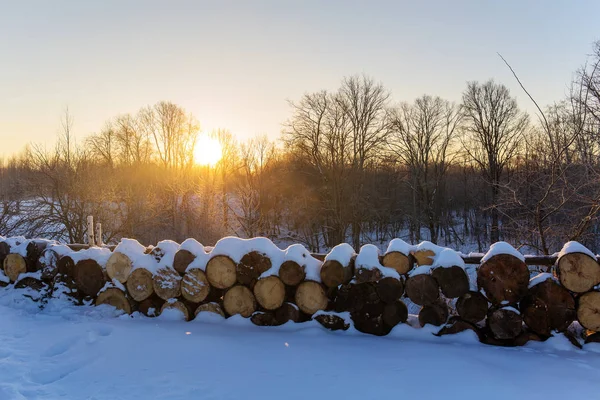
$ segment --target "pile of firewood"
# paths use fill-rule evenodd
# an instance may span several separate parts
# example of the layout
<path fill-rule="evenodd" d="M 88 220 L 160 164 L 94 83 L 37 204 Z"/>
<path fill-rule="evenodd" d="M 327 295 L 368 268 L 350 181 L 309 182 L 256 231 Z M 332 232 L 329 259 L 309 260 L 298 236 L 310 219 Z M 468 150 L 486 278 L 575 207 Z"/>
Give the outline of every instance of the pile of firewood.
<path fill-rule="evenodd" d="M 41 295 L 32 297 L 42 305 L 53 297 L 65 296 L 75 304 L 107 304 L 129 314 L 136 312 L 152 317 L 168 312 L 179 313 L 186 320 L 195 319 L 201 312 L 226 318 L 238 314 L 261 326 L 278 326 L 290 321 L 303 322 L 314 319 L 330 330 L 346 330 L 352 325 L 361 332 L 386 336 L 397 324 L 408 323 L 414 326 L 434 325 L 439 336 L 472 330 L 483 343 L 507 346 L 521 345 L 531 340 L 543 341 L 553 335 L 564 334 L 576 345 L 591 341 L 599 341 L 600 323 L 600 266 L 594 255 L 581 246 L 572 251 L 561 252 L 551 270 L 531 279 L 526 259 L 514 251 L 489 253 L 476 268 L 476 282 L 470 281 L 464 259 L 459 253 L 430 244 L 411 246 L 397 240 L 381 256 L 375 246 L 365 245 L 357 255 L 347 243 L 337 246 L 326 256 L 310 255 L 300 244 L 281 251 L 265 238 L 249 239 L 225 238 L 213 248 L 205 248 L 191 238 L 180 245 L 167 240 L 147 248 L 134 241 L 125 239 L 116 247 L 91 247 L 79 245 L 60 245 L 52 241 L 9 238 L 0 241 L 1 287 L 29 288 Z M 417 318 L 409 316 L 407 304 L 420 306 Z M 230 253 L 222 249 L 237 250 Z"/>

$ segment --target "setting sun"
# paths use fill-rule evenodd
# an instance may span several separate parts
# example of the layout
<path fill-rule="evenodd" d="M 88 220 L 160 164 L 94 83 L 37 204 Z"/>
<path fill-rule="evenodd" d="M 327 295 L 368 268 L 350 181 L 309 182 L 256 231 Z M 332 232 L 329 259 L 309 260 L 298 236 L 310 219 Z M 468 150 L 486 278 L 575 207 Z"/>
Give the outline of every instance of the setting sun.
<path fill-rule="evenodd" d="M 194 162 L 199 165 L 205 165 L 212 166 L 216 165 L 222 156 L 222 151 L 221 146 L 218 140 L 205 134 L 201 134 L 198 138 L 194 151 Z"/>

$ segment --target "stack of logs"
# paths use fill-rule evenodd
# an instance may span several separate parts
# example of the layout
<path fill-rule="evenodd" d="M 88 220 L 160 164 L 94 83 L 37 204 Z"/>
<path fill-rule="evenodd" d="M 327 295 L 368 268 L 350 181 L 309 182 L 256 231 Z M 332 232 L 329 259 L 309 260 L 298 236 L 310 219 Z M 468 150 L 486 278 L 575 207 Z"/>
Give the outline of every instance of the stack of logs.
<path fill-rule="evenodd" d="M 432 265 L 436 254 L 430 250 L 420 250 L 404 254 L 393 250 L 378 258 L 381 265 L 396 271 L 401 278 L 383 276 L 378 269 L 363 269 L 355 266 L 354 257 L 345 265 L 336 260 L 325 260 L 320 269 L 320 282 L 307 279 L 305 266 L 293 261 L 285 261 L 274 275 L 264 276 L 273 266 L 269 256 L 256 251 L 247 252 L 238 263 L 224 254 L 209 256 L 205 269 L 189 267 L 197 256 L 181 248 L 166 262 L 160 263 L 168 252 L 159 246 L 145 250 L 161 269 L 137 267 L 125 254 L 113 251 L 104 266 L 92 258 L 75 257 L 77 250 L 63 251 L 46 241 L 28 240 L 25 255 L 17 253 L 8 241 L 0 242 L 0 266 L 15 288 L 31 288 L 50 297 L 66 295 L 76 304 L 108 304 L 127 313 L 138 312 L 150 317 L 157 316 L 169 309 L 178 309 L 186 320 L 194 319 L 200 312 L 227 317 L 238 314 L 261 326 L 277 326 L 289 321 L 302 322 L 313 319 L 331 330 L 349 329 L 347 314 L 358 331 L 376 335 L 386 335 L 398 324 L 408 322 L 419 326 L 431 325 L 439 327 L 437 336 L 472 330 L 483 343 L 506 346 L 521 345 L 531 340 L 543 341 L 558 332 L 563 333 L 578 347 L 581 341 L 600 341 L 600 309 L 600 266 L 595 258 L 583 253 L 568 253 L 559 258 L 552 272 L 530 282 L 530 273 L 525 261 L 511 254 L 495 254 L 477 268 L 477 291 L 462 266 L 432 268 L 425 273 L 411 274 L 415 266 Z M 409 320 L 406 299 L 419 306 L 418 320 Z M 585 329 L 583 333 L 570 330 L 575 320 Z"/>

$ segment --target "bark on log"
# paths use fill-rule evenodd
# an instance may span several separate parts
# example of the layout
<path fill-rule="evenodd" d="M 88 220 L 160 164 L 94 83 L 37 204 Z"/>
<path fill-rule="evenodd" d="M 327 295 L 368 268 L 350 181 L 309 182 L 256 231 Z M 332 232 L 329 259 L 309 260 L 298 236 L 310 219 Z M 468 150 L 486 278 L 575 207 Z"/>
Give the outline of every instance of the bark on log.
<path fill-rule="evenodd" d="M 106 278 L 102 268 L 94 259 L 85 259 L 77 262 L 75 266 L 75 281 L 78 291 L 87 296 L 96 297 L 98 293 L 104 286 L 106 282 Z"/>
<path fill-rule="evenodd" d="M 323 263 L 321 268 L 320 275 L 322 282 L 328 287 L 336 287 L 342 284 L 347 284 L 352 280 L 354 273 L 354 259 L 348 265 L 344 266 L 339 262 L 335 260 L 328 260 Z"/>
<path fill-rule="evenodd" d="M 296 286 L 304 280 L 305 276 L 305 271 L 303 267 L 297 263 L 289 260 L 282 263 L 279 272 L 279 276 L 282 282 L 286 285 L 292 286 Z"/>
<path fill-rule="evenodd" d="M 389 252 L 384 255 L 382 260 L 382 264 L 386 267 L 392 268 L 396 270 L 400 275 L 406 274 L 412 269 L 413 265 L 410 261 L 408 256 L 402 253 L 398 252 Z"/>
<path fill-rule="evenodd" d="M 236 270 L 236 264 L 229 257 L 220 255 L 211 258 L 207 263 L 206 270 L 207 279 L 213 287 L 220 289 L 227 289 L 234 285 L 237 279 Z"/>
<path fill-rule="evenodd" d="M 188 266 L 195 260 L 196 256 L 188 250 L 181 249 L 176 252 L 174 257 L 173 266 L 176 271 L 182 275 L 184 275 Z"/>
<path fill-rule="evenodd" d="M 328 303 L 328 299 L 321 284 L 311 281 L 304 281 L 297 287 L 295 297 L 296 303 L 302 312 L 311 315 L 320 310 L 326 310 Z"/>
<path fill-rule="evenodd" d="M 107 304 L 112 306 L 129 314 L 132 312 L 131 305 L 124 292 L 116 287 L 110 287 L 99 293 L 94 304 L 98 305 Z"/>
<path fill-rule="evenodd" d="M 172 267 L 163 267 L 156 271 L 153 277 L 153 282 L 154 292 L 165 301 L 170 299 L 179 297 L 181 294 L 181 277 Z"/>
<path fill-rule="evenodd" d="M 521 315 L 509 309 L 504 308 L 500 308 L 489 313 L 487 320 L 487 326 L 495 339 L 504 340 L 515 339 L 522 331 L 522 327 L 523 321 Z"/>
<path fill-rule="evenodd" d="M 583 293 L 588 291 L 600 283 L 600 265 L 597 260 L 583 253 L 569 253 L 564 255 L 558 260 L 557 271 L 561 284 L 570 291 L 577 293 Z"/>
<path fill-rule="evenodd" d="M 376 283 L 376 290 L 379 297 L 384 303 L 391 304 L 395 303 L 402 296 L 404 292 L 404 283 L 400 280 L 391 277 L 387 277 L 380 280 Z"/>
<path fill-rule="evenodd" d="M 275 310 L 274 314 L 277 319 L 281 324 L 285 324 L 289 321 L 298 322 L 300 321 L 300 313 L 299 309 L 295 304 L 288 302 L 282 304 L 282 306 Z"/>
<path fill-rule="evenodd" d="M 66 276 L 70 277 L 74 279 L 75 273 L 75 264 L 73 260 L 70 256 L 66 255 L 61 257 L 60 257 L 57 263 L 58 273 L 64 276 Z"/>
<path fill-rule="evenodd" d="M 252 323 L 258 326 L 278 326 L 282 324 L 278 321 L 273 312 L 269 311 L 263 312 L 265 311 L 258 311 L 253 314 L 250 318 Z"/>
<path fill-rule="evenodd" d="M 122 283 L 126 283 L 131 273 L 132 269 L 132 262 L 127 255 L 119 252 L 113 252 L 109 258 L 106 265 L 106 271 L 108 276 L 111 280 L 115 279 Z"/>
<path fill-rule="evenodd" d="M 419 250 L 412 253 L 413 258 L 414 257 L 415 261 L 419 266 L 426 265 L 432 265 L 434 261 L 435 253 L 433 250 L 427 249 L 422 249 L 424 250 Z"/>
<path fill-rule="evenodd" d="M 27 267 L 25 259 L 19 254 L 11 253 L 6 256 L 4 260 L 4 271 L 5 275 L 9 278 L 12 283 L 18 280 L 19 275 L 27 272 Z"/>
<path fill-rule="evenodd" d="M 585 338 L 585 344 L 592 343 L 600 343 L 600 332 L 595 332 L 585 335 L 584 340 Z"/>
<path fill-rule="evenodd" d="M 219 304 L 215 302 L 210 302 L 212 303 L 207 303 L 199 305 L 196 309 L 195 312 L 195 317 L 196 317 L 201 313 L 203 312 L 216 314 L 221 316 L 221 317 L 225 318 L 225 314 Z"/>
<path fill-rule="evenodd" d="M 516 257 L 508 254 L 499 254 L 492 257 L 480 266 L 477 272 L 477 283 L 479 288 L 485 291 L 485 295 L 491 303 L 497 306 L 508 304 L 516 304 L 527 294 L 530 275 L 526 264 Z"/>
<path fill-rule="evenodd" d="M 252 287 L 260 275 L 270 269 L 272 265 L 271 260 L 266 255 L 255 251 L 253 251 L 245 255 L 244 255 L 237 266 L 237 279 L 238 283 Z"/>
<path fill-rule="evenodd" d="M 317 322 L 327 329 L 333 331 L 341 330 L 345 330 L 349 329 L 350 325 L 341 317 L 337 315 L 333 314 L 322 314 L 315 317 L 314 318 Z"/>
<path fill-rule="evenodd" d="M 398 300 L 392 303 L 386 304 L 383 310 L 382 318 L 383 322 L 386 326 L 393 327 L 400 323 L 405 323 L 408 318 L 408 309 L 404 302 Z"/>
<path fill-rule="evenodd" d="M 353 294 L 352 291 L 354 285 L 341 285 L 337 290 L 333 298 L 333 308 L 335 312 L 351 311 L 355 310 L 356 298 Z"/>
<path fill-rule="evenodd" d="M 442 336 L 446 335 L 455 334 L 469 330 L 473 331 L 478 337 L 481 341 L 481 332 L 479 328 L 474 324 L 459 318 L 451 318 L 447 324 L 435 335 L 438 336 Z"/>
<path fill-rule="evenodd" d="M 540 335 L 549 336 L 552 331 L 562 332 L 566 330 L 576 317 L 576 313 L 575 300 L 568 290 L 551 280 L 547 280 L 534 286 L 530 289 L 528 294 L 521 302 L 521 310 L 523 317 L 525 323 L 530 327 L 532 331 Z"/>
<path fill-rule="evenodd" d="M 432 272 L 432 276 L 435 278 L 439 285 L 443 295 L 448 298 L 457 298 L 466 294 L 469 290 L 469 279 L 464 269 L 457 266 L 453 266 L 446 268 L 435 268 Z"/>
<path fill-rule="evenodd" d="M 418 315 L 419 322 L 422 328 L 427 324 L 435 326 L 440 326 L 444 325 L 448 321 L 449 313 L 448 308 L 446 304 L 439 301 L 438 302 L 422 307 Z"/>
<path fill-rule="evenodd" d="M 594 291 L 583 294 L 578 298 L 577 313 L 577 319 L 584 328 L 594 331 L 600 331 L 600 292 Z"/>
<path fill-rule="evenodd" d="M 376 285 L 373 283 L 362 283 L 364 284 L 351 285 L 350 295 L 353 301 L 352 304 L 351 312 L 365 313 L 365 318 L 370 318 L 382 315 L 385 305 L 381 300 L 377 292 Z"/>
<path fill-rule="evenodd" d="M 127 290 L 130 296 L 136 301 L 141 302 L 147 299 L 154 294 L 154 289 L 153 278 L 152 273 L 144 268 L 138 268 L 132 271 L 126 283 Z"/>
<path fill-rule="evenodd" d="M 60 258 L 58 254 L 51 248 L 46 248 L 38 260 L 37 266 L 37 270 L 41 271 L 41 276 L 42 280 L 48 281 L 52 281 L 58 272 L 58 262 Z"/>
<path fill-rule="evenodd" d="M 194 303 L 200 303 L 206 299 L 210 291 L 210 286 L 205 272 L 198 268 L 191 268 L 184 274 L 181 284 L 181 295 L 187 300 Z"/>
<path fill-rule="evenodd" d="M 47 245 L 47 241 L 42 241 L 30 240 L 26 247 L 26 255 L 25 259 L 27 267 L 27 272 L 38 272 L 38 261 L 43 252 Z"/>
<path fill-rule="evenodd" d="M 247 287 L 240 285 L 236 285 L 228 290 L 224 295 L 223 304 L 225 312 L 231 316 L 237 314 L 239 314 L 246 318 L 250 317 L 256 310 L 256 301 L 254 295 Z"/>
<path fill-rule="evenodd" d="M 181 301 L 174 299 L 170 299 L 164 303 L 161 308 L 160 313 L 161 314 L 162 314 L 167 310 L 176 310 L 180 312 L 184 318 L 184 320 L 189 321 L 190 319 L 190 313 L 186 305 Z"/>
<path fill-rule="evenodd" d="M 355 328 L 360 332 L 374 335 L 379 336 L 386 336 L 391 330 L 393 328 L 383 322 L 383 319 L 381 314 L 375 316 L 363 310 L 355 312 L 351 312 L 351 318 L 353 322 Z"/>
<path fill-rule="evenodd" d="M 470 323 L 475 324 L 479 322 L 485 318 L 488 312 L 488 300 L 479 292 L 470 291 L 458 299 L 456 303 L 456 309 L 460 317 L 464 320 Z"/>
<path fill-rule="evenodd" d="M 48 285 L 42 281 L 38 279 L 31 277 L 25 277 L 20 279 L 15 283 L 14 288 L 16 289 L 25 288 L 29 288 L 38 292 L 41 292 L 48 289 Z"/>
<path fill-rule="evenodd" d="M 268 277 L 258 280 L 254 286 L 253 291 L 257 301 L 265 310 L 274 310 L 281 307 L 285 299 L 285 286 L 278 276 L 269 276 Z"/>
<path fill-rule="evenodd" d="M 527 343 L 531 341 L 544 341 L 545 339 L 541 337 L 537 334 L 533 332 L 529 331 L 522 331 L 514 340 L 514 344 L 517 346 L 523 346 Z"/>
<path fill-rule="evenodd" d="M 7 243 L 2 241 L 1 243 L 0 241 L 0 265 L 3 269 L 4 258 L 5 259 L 8 254 L 10 254 L 10 247 Z"/>
<path fill-rule="evenodd" d="M 154 317 L 158 316 L 163 305 L 166 302 L 155 294 L 152 295 L 139 302 L 138 307 L 138 311 L 148 317 Z M 151 279 L 151 274 L 147 271 L 150 275 Z"/>
<path fill-rule="evenodd" d="M 439 299 L 439 286 L 435 278 L 429 275 L 421 274 L 409 278 L 406 282 L 406 294 L 413 303 L 424 306 L 425 305 L 433 304 Z"/>

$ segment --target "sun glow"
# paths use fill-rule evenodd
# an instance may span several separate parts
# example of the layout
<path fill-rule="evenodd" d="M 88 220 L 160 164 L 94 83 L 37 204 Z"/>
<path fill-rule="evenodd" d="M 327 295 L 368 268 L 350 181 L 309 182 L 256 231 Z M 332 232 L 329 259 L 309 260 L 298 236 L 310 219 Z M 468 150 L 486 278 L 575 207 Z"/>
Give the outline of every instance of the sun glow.
<path fill-rule="evenodd" d="M 194 150 L 194 162 L 199 165 L 210 166 L 214 166 L 218 163 L 222 156 L 222 151 L 221 146 L 218 140 L 205 134 L 201 134 L 198 138 Z"/>

